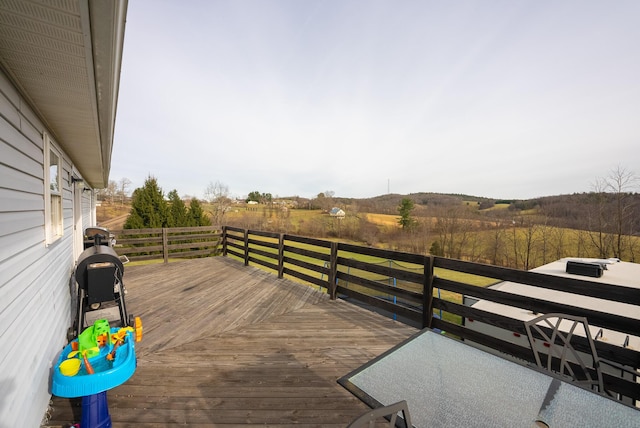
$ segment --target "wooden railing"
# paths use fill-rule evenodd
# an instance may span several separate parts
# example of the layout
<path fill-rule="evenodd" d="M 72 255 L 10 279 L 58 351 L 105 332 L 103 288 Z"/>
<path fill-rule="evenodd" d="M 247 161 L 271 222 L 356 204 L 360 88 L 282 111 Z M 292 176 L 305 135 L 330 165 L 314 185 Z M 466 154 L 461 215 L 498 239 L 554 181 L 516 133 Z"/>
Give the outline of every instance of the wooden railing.
<path fill-rule="evenodd" d="M 220 227 L 205 226 L 201 227 L 160 228 L 146 229 L 128 229 L 111 231 L 117 241 L 114 248 L 119 256 L 125 256 L 131 261 L 163 259 L 166 264 L 170 258 L 183 258 L 206 257 L 218 255 L 220 251 L 221 236 L 222 236 Z"/>
<path fill-rule="evenodd" d="M 515 294 L 485 286 L 505 281 L 548 290 L 553 290 L 636 306 L 640 315 L 640 289 L 600 283 L 430 256 L 391 251 L 284 234 L 247 230 L 223 226 L 222 255 L 238 258 L 246 264 L 259 265 L 274 271 L 280 277 L 288 276 L 327 290 L 332 299 L 344 297 L 357 304 L 362 304 L 417 327 L 430 327 L 525 361 L 534 361 L 522 320 L 504 315 L 508 312 L 482 310 L 472 302 L 493 302 L 523 312 L 541 313 L 558 312 L 587 317 L 591 325 L 616 332 L 624 336 L 638 336 L 640 332 L 640 319 L 574 306 L 572 299 L 566 303 Z M 596 347 L 601 357 L 635 369 L 640 368 L 640 352 L 621 343 L 615 344 L 597 340 Z M 628 399 L 640 400 L 640 385 L 634 377 L 623 378 L 612 374 L 605 374 L 605 386 Z M 578 345 L 579 350 L 589 350 L 585 340 Z"/>

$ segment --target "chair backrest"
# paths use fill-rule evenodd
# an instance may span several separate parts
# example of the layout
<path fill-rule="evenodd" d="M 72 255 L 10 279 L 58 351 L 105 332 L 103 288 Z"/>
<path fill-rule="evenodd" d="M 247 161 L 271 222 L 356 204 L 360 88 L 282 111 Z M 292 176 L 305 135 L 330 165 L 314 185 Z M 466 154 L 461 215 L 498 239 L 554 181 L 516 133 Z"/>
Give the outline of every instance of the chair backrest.
<path fill-rule="evenodd" d="M 409 428 L 412 427 L 407 401 L 403 400 L 402 401 L 386 406 L 379 407 L 371 410 L 363 414 L 351 422 L 348 426 L 348 428 L 373 427 L 378 419 L 388 417 L 388 425 L 390 428 L 396 426 L 397 417 L 399 412 L 401 412 L 405 423 L 405 427 Z"/>
<path fill-rule="evenodd" d="M 597 388 L 598 392 L 605 393 L 599 358 L 589 328 L 587 318 L 555 313 L 547 313 L 524 323 L 531 348 L 538 366 L 542 368 L 571 378 L 574 382 L 582 384 L 592 389 Z M 581 340 L 589 345 L 580 347 L 580 352 L 575 347 L 576 339 Z"/>

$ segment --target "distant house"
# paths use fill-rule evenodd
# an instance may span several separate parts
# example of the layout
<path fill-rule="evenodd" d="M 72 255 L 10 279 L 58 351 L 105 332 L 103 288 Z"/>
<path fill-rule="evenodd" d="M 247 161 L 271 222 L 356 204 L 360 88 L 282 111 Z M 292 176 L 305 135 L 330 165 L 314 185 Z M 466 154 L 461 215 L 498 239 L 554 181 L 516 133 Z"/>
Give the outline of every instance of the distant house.
<path fill-rule="evenodd" d="M 0 347 L 0 426 L 40 427 L 50 400 L 49 386 L 50 368 L 66 342 L 67 330 L 71 324 L 75 281 L 71 280 L 75 261 L 83 249 L 83 230 L 96 223 L 94 189 L 105 188 L 109 179 L 127 5 L 127 0 L 100 1 L 69 0 L 62 2 L 0 2 L 0 17 L 3 32 L 0 41 Z"/>
<path fill-rule="evenodd" d="M 335 207 L 331 209 L 329 213 L 332 217 L 344 218 L 346 214 L 345 215 L 345 211 L 337 207 Z"/>

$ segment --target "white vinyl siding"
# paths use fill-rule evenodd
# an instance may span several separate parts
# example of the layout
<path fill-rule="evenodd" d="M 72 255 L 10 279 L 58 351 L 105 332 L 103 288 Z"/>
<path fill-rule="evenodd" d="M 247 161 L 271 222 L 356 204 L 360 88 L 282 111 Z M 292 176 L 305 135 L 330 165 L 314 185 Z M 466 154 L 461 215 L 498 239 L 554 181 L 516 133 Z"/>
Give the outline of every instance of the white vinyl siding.
<path fill-rule="evenodd" d="M 73 199 L 68 177 L 73 168 L 69 158 L 51 137 L 51 145 L 59 159 L 57 166 L 57 187 L 50 193 L 49 159 L 43 136 L 51 135 L 0 70 L 0 350 L 0 426 L 39 426 L 50 400 L 49 385 L 50 368 L 66 341 L 66 333 L 71 321 L 72 311 L 69 284 L 75 261 L 73 257 Z M 53 197 L 59 206 L 54 213 L 45 209 L 47 197 Z M 92 218 L 89 211 L 91 203 L 82 203 L 83 225 L 85 218 Z M 50 231 L 55 239 L 48 245 L 47 224 L 57 225 Z M 90 192 L 84 192 L 83 199 L 90 196 Z"/>

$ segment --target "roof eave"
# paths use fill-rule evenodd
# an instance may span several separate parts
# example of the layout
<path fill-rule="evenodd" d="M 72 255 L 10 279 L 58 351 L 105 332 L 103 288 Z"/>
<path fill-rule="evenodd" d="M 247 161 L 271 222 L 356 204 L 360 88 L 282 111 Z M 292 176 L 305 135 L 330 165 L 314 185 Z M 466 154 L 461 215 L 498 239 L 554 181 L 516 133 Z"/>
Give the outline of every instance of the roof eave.
<path fill-rule="evenodd" d="M 44 3 L 19 0 L 3 0 L 0 5 L 0 66 L 22 98 L 45 127 L 38 126 L 38 132 L 47 132 L 66 155 L 87 184 L 95 189 L 107 187 L 111 163 L 126 19 L 128 0 L 70 0 L 63 2 Z"/>
<path fill-rule="evenodd" d="M 115 123 L 124 40 L 124 35 L 128 0 L 104 1 L 95 1 L 84 0 L 83 15 L 83 27 L 89 30 L 92 43 L 86 47 L 91 49 L 91 54 L 87 56 L 87 68 L 89 73 L 93 74 L 94 85 L 90 88 L 98 124 L 96 131 L 96 137 L 99 144 L 97 156 L 101 159 L 101 171 L 84 171 L 82 158 L 77 160 L 78 167 L 89 184 L 95 188 L 105 188 L 108 184 L 114 138 Z"/>

